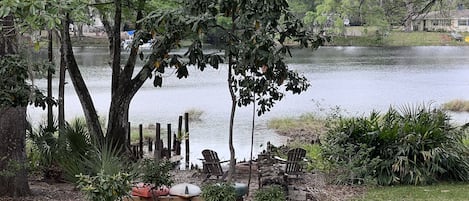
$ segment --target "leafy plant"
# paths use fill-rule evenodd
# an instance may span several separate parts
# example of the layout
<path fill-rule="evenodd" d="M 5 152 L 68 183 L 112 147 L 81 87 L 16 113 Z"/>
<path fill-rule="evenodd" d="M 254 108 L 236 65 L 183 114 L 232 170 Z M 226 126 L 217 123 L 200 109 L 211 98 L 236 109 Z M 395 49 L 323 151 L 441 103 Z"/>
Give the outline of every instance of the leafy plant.
<path fill-rule="evenodd" d="M 128 195 L 128 194 L 131 189 L 131 178 L 129 174 L 119 172 L 115 174 L 107 174 L 102 171 L 95 176 L 84 175 L 82 174 L 77 175 L 78 180 L 77 183 L 78 188 L 86 194 L 86 198 L 91 201 L 109 201 L 122 200 L 124 196 Z"/>
<path fill-rule="evenodd" d="M 236 199 L 236 194 L 235 187 L 232 185 L 228 183 L 222 183 L 218 184 L 212 184 L 206 185 L 202 187 L 202 195 L 201 193 L 202 198 L 206 201 L 235 201 Z"/>
<path fill-rule="evenodd" d="M 306 168 L 309 171 L 315 170 L 326 171 L 326 172 L 330 170 L 331 166 L 331 165 L 327 159 L 326 161 L 322 155 L 321 146 L 318 144 L 305 144 L 301 146 L 306 150 L 306 156 L 308 160 Z"/>
<path fill-rule="evenodd" d="M 121 148 L 112 145 L 95 143 L 88 131 L 86 124 L 81 118 L 77 118 L 70 123 L 67 123 L 65 127 L 61 132 L 62 133 L 60 137 L 53 132 L 42 126 L 39 127 L 38 131 L 31 132 L 27 137 L 32 143 L 32 151 L 29 158 L 38 162 L 31 167 L 37 167 L 43 171 L 46 178 L 63 179 L 74 182 L 78 179 L 75 175 L 81 174 L 96 175 L 100 172 L 112 175 L 120 172 L 128 166 L 121 156 Z"/>
<path fill-rule="evenodd" d="M 137 163 L 135 168 L 133 168 L 139 172 L 134 173 L 138 176 L 136 177 L 140 178 L 144 183 L 149 183 L 153 184 L 158 187 L 159 186 L 164 186 L 162 185 L 171 186 L 173 182 L 173 181 L 171 177 L 170 170 L 172 169 L 172 165 L 170 161 L 165 160 L 157 162 L 157 161 L 150 159 L 143 159 Z"/>
<path fill-rule="evenodd" d="M 25 81 L 29 78 L 28 63 L 18 55 L 5 55 L 0 58 L 0 107 L 9 107 L 26 106 L 29 104 L 33 104 L 37 107 L 39 106 L 45 109 L 46 103 L 46 98 L 39 89 Z"/>
<path fill-rule="evenodd" d="M 376 179 L 379 184 L 429 184 L 441 179 L 469 181 L 469 149 L 463 144 L 464 128 L 455 128 L 449 124 L 449 117 L 444 111 L 423 106 L 406 106 L 399 109 L 390 108 L 383 116 L 373 111 L 369 117 L 343 118 L 336 122 L 326 137 L 322 146 L 324 157 L 334 164 L 340 176 L 336 178 L 366 178 L 371 176 Z"/>
<path fill-rule="evenodd" d="M 39 124 L 39 128 L 29 131 L 27 137 L 29 141 L 32 144 L 29 158 L 35 160 L 32 160 L 36 163 L 30 163 L 31 168 L 38 169 L 42 172 L 45 179 L 61 179 L 62 175 L 62 172 L 58 164 L 59 159 L 63 153 L 61 151 L 62 147 L 59 139 L 56 134 L 56 127 L 50 128 Z"/>
<path fill-rule="evenodd" d="M 282 201 L 286 200 L 285 192 L 283 191 L 282 187 L 281 187 L 277 185 L 271 185 L 273 186 L 268 186 L 264 188 L 257 190 L 254 195 L 254 201 Z"/>

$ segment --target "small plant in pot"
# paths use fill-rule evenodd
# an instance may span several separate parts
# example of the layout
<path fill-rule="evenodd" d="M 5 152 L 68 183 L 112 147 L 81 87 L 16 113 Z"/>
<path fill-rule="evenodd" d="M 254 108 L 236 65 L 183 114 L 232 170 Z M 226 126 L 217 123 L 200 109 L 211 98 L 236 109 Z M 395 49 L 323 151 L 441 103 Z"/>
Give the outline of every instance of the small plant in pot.
<path fill-rule="evenodd" d="M 136 177 L 140 179 L 143 183 L 151 185 L 154 191 L 154 194 L 159 195 L 167 195 L 169 192 L 169 188 L 173 183 L 172 176 L 170 173 L 172 166 L 171 162 L 167 161 L 168 160 L 157 161 L 150 159 L 143 159 L 136 164 L 135 171 Z"/>

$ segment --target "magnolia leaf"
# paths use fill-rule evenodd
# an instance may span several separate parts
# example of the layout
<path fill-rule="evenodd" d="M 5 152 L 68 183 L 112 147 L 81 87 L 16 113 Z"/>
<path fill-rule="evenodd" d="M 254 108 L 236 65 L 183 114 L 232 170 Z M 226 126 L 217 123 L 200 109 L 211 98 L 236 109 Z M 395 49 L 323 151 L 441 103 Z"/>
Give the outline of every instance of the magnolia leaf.
<path fill-rule="evenodd" d="M 154 87 L 161 87 L 162 85 L 162 77 L 158 75 L 159 76 L 155 76 L 153 83 Z"/>
<path fill-rule="evenodd" d="M 157 69 L 160 67 L 161 63 L 158 59 L 157 61 L 154 62 L 154 67 Z"/>
<path fill-rule="evenodd" d="M 182 66 L 181 66 L 178 68 L 176 74 L 177 72 L 177 77 L 180 79 L 184 77 L 185 78 L 187 78 L 188 74 L 189 74 L 186 66 L 184 65 Z"/>

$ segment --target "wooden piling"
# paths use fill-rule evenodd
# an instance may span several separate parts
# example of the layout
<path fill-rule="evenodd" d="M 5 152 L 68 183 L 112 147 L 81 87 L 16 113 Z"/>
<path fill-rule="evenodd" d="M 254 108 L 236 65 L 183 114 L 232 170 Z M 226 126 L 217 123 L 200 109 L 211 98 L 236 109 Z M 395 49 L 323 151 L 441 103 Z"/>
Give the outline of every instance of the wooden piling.
<path fill-rule="evenodd" d="M 162 148 L 160 144 L 161 140 L 161 127 L 160 123 L 156 123 L 155 140 L 155 146 L 154 157 L 155 161 L 159 161 L 161 158 L 162 153 L 161 155 Z"/>
<path fill-rule="evenodd" d="M 143 125 L 141 124 L 139 124 L 139 153 L 140 157 L 143 157 Z"/>
<path fill-rule="evenodd" d="M 181 155 L 181 148 L 182 140 L 184 136 L 184 133 L 182 131 L 183 117 L 181 116 L 179 116 L 178 121 L 178 135 L 179 135 L 175 141 L 175 147 L 174 147 L 176 155 Z"/>
<path fill-rule="evenodd" d="M 189 113 L 185 113 L 184 115 L 185 123 L 185 134 L 187 135 L 185 141 L 185 168 L 188 169 L 189 167 L 189 161 L 190 163 L 189 156 L 190 151 L 189 146 L 189 136 L 190 138 L 189 129 Z"/>
<path fill-rule="evenodd" d="M 171 131 L 171 124 L 167 124 L 167 132 L 168 130 L 167 138 L 168 136 L 167 143 L 168 141 L 167 146 L 167 159 L 169 160 L 171 157 L 171 140 L 172 136 Z"/>
<path fill-rule="evenodd" d="M 148 146 L 148 152 L 152 152 L 153 150 L 153 143 L 152 138 L 148 138 L 148 144 L 147 142 Z"/>

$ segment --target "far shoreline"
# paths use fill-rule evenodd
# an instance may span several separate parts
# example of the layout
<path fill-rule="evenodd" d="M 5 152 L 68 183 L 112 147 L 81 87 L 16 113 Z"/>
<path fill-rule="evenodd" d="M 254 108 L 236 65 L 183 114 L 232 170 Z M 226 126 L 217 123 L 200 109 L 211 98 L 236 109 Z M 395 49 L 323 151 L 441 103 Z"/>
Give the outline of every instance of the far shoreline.
<path fill-rule="evenodd" d="M 346 34 L 339 36 L 330 36 L 331 40 L 324 45 L 328 47 L 402 47 L 425 46 L 469 46 L 469 42 L 464 41 L 457 41 L 451 38 L 450 33 L 446 32 L 428 32 L 418 31 L 412 32 L 394 31 L 390 31 L 383 35 L 378 35 L 373 31 L 367 31 L 365 35 L 362 30 L 358 35 L 356 29 L 365 29 L 361 27 L 347 27 L 350 29 L 355 29 L 354 35 Z M 80 37 L 76 36 L 72 37 L 72 42 L 75 47 L 108 47 L 107 37 L 103 35 L 96 36 L 91 34 L 85 34 L 85 36 Z M 288 42 L 287 40 L 286 44 L 294 49 L 297 45 L 294 41 Z M 465 32 L 460 34 L 462 34 L 463 38 L 469 37 L 469 33 Z M 185 41 L 182 45 L 189 45 L 190 41 Z M 45 45 L 40 47 L 46 48 Z"/>

